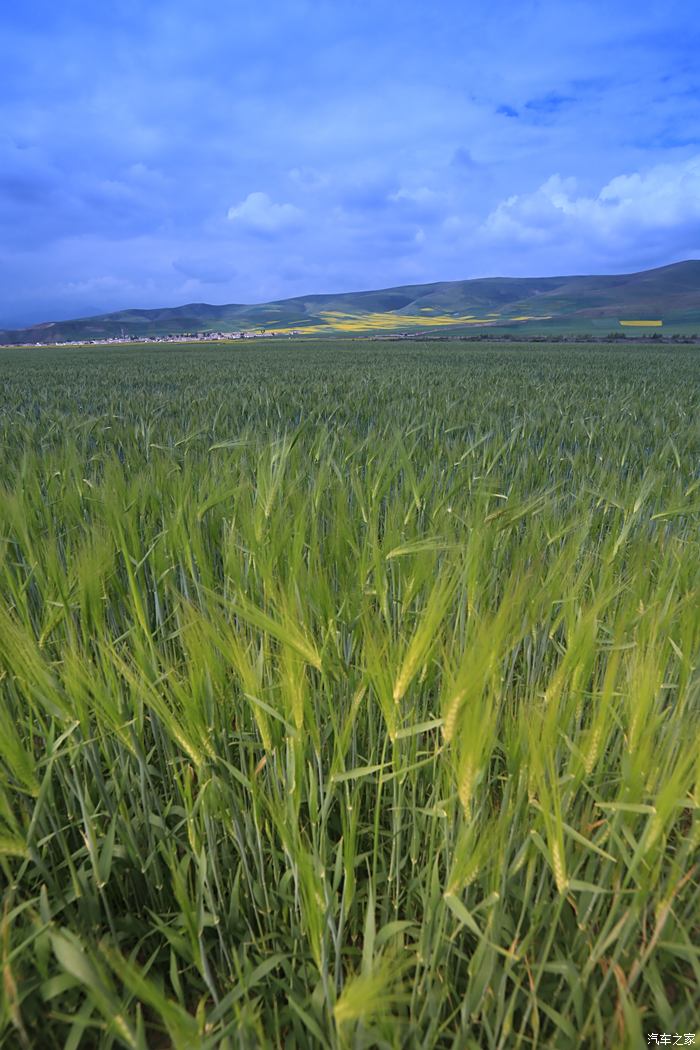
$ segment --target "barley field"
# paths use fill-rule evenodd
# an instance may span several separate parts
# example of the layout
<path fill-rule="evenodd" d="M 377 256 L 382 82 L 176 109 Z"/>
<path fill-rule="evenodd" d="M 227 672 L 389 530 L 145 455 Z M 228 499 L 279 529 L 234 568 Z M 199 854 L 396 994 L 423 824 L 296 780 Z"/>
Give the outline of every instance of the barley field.
<path fill-rule="evenodd" d="M 454 1048 L 639 1048 L 651 1032 L 700 1033 L 700 354 L 696 348 L 287 341 L 243 346 L 0 350 L 0 956 L 3 970 L 0 1045 L 10 1048 L 329 1048 Z"/>

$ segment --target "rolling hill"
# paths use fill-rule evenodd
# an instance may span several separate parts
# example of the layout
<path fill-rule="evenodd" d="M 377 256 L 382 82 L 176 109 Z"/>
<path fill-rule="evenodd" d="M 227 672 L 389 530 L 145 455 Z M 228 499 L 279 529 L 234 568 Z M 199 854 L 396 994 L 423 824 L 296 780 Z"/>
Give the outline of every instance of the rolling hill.
<path fill-rule="evenodd" d="M 662 321 L 662 331 L 700 333 L 700 260 L 692 260 L 626 275 L 600 275 L 529 278 L 481 278 L 348 293 L 309 295 L 255 305 L 194 303 L 178 307 L 147 310 L 126 310 L 68 321 L 49 322 L 18 330 L 0 330 L 0 343 L 11 344 L 101 340 L 128 336 L 139 338 L 218 331 L 261 331 L 318 335 L 405 332 L 457 333 L 485 329 L 510 332 L 524 328 L 531 333 L 575 334 L 638 330 L 620 324 L 626 321 Z"/>

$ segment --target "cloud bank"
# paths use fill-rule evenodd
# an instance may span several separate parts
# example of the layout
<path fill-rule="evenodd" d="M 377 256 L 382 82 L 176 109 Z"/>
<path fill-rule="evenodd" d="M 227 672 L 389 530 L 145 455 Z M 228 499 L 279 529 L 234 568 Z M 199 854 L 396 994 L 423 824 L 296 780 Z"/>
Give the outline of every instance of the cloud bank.
<path fill-rule="evenodd" d="M 655 250 L 677 258 L 696 253 L 700 244 L 700 153 L 681 162 L 658 164 L 644 171 L 620 174 L 609 180 L 594 195 L 581 192 L 576 178 L 553 174 L 531 193 L 511 195 L 497 204 L 476 232 L 477 242 L 492 249 L 499 245 L 514 247 L 518 251 L 531 249 L 540 256 L 567 258 L 574 256 L 601 261 L 608 260 L 617 267 Z"/>
<path fill-rule="evenodd" d="M 390 0 L 344 7 L 327 0 L 273 0 L 267 7 L 244 0 L 230 8 L 204 0 L 195 8 L 184 0 L 155 0 L 145 7 L 127 2 L 95 8 L 84 0 L 40 1 L 5 13 L 3 91 L 0 106 L 0 327 L 135 306 L 175 305 L 186 301 L 251 302 L 291 295 L 488 275 L 635 270 L 695 255 L 700 249 L 698 190 L 700 147 L 700 21 L 690 0 L 648 4 L 545 0 L 467 5 L 449 0 L 432 19 L 421 4 L 408 0 L 399 19 Z"/>

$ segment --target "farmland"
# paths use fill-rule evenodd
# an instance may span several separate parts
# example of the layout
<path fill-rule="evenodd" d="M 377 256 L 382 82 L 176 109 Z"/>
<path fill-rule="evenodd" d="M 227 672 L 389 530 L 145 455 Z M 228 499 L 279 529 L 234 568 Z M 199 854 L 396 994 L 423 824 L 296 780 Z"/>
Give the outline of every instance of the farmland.
<path fill-rule="evenodd" d="M 693 1032 L 700 1026 L 700 725 L 700 356 L 695 348 L 270 341 L 264 345 L 0 351 L 0 880 L 3 889 L 1 1046 L 56 1048 L 426 1048 L 641 1047 L 648 1031 Z"/>
<path fill-rule="evenodd" d="M 641 327 L 662 328 L 664 335 L 697 336 L 700 331 L 700 260 L 691 260 L 632 274 L 515 278 L 490 277 L 361 291 L 315 294 L 257 304 L 221 304 L 191 303 L 177 307 L 123 310 L 108 314 L 37 324 L 18 330 L 0 329 L 0 345 L 61 343 L 124 338 L 161 338 L 174 335 L 221 332 L 294 334 L 325 337 L 401 332 L 464 335 L 478 333 L 516 334 L 519 338 L 575 336 L 603 337 Z"/>

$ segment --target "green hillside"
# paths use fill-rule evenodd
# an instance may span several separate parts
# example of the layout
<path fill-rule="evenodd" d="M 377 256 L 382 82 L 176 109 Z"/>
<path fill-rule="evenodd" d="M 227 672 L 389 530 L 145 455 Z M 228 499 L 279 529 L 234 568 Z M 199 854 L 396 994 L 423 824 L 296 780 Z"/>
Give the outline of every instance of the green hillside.
<path fill-rule="evenodd" d="M 149 310 L 127 310 L 68 321 L 50 322 L 19 330 L 0 331 L 0 342 L 8 344 L 110 339 L 124 337 L 157 337 L 213 331 L 268 331 L 314 335 L 408 332 L 460 333 L 490 329 L 507 332 L 525 328 L 531 334 L 638 332 L 647 330 L 622 326 L 621 321 L 662 321 L 661 332 L 700 332 L 700 260 L 693 260 L 627 275 L 598 275 L 533 278 L 487 278 L 427 284 L 357 292 L 304 296 L 257 305 L 192 303 L 180 307 Z"/>

